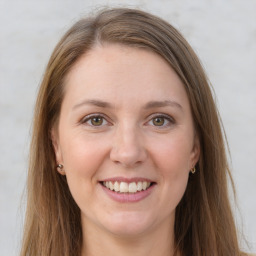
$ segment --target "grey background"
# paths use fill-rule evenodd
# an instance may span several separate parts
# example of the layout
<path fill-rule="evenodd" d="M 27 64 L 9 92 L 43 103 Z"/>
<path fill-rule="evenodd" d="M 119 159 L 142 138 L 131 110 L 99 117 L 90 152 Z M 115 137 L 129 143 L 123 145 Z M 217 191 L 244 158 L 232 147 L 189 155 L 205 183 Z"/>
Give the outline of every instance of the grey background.
<path fill-rule="evenodd" d="M 11 256 L 18 255 L 24 212 L 24 203 L 21 199 L 25 184 L 32 115 L 36 92 L 50 54 L 60 37 L 73 22 L 87 13 L 102 6 L 120 6 L 139 7 L 162 17 L 170 22 L 179 29 L 192 45 L 198 54 L 215 89 L 217 102 L 227 134 L 232 158 L 232 171 L 237 189 L 238 207 L 234 210 L 239 229 L 248 242 L 249 250 L 243 241 L 242 247 L 250 251 L 256 251 L 256 202 L 255 198 L 256 192 L 256 71 L 256 0 L 177 0 L 99 1 L 66 0 L 38 1 L 0 0 L 0 158 L 0 256 Z"/>

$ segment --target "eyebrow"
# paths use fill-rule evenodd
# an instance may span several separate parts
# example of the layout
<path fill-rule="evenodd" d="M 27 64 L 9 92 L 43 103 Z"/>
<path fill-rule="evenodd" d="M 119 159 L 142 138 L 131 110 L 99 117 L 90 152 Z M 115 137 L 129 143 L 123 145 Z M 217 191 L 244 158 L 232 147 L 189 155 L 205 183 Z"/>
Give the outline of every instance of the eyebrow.
<path fill-rule="evenodd" d="M 84 105 L 91 105 L 103 108 L 112 108 L 112 105 L 109 103 L 104 101 L 92 99 L 88 100 L 85 100 L 80 103 L 76 104 L 72 109 L 74 110 Z"/>
<path fill-rule="evenodd" d="M 159 108 L 168 106 L 175 107 L 179 108 L 181 110 L 183 109 L 181 105 L 177 102 L 172 100 L 166 100 L 162 101 L 151 101 L 149 102 L 143 107 L 144 109 Z M 96 106 L 102 108 L 114 108 L 114 106 L 107 102 L 100 100 L 92 99 L 88 99 L 90 100 L 85 100 L 80 103 L 77 104 L 71 109 L 74 110 L 84 105 L 91 105 Z"/>
<path fill-rule="evenodd" d="M 155 108 L 159 108 L 168 106 L 175 107 L 179 108 L 181 110 L 183 109 L 181 105 L 177 102 L 172 100 L 165 100 L 163 101 L 151 101 L 146 104 L 144 108 L 146 109 Z"/>

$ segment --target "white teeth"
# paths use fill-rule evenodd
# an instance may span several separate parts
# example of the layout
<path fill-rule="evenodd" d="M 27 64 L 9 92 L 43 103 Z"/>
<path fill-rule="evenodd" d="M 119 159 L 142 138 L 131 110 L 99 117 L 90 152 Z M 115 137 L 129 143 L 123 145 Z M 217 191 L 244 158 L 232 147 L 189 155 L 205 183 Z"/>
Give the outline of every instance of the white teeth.
<path fill-rule="evenodd" d="M 137 191 L 137 186 L 135 182 L 131 182 L 133 183 L 129 183 L 129 193 L 136 193 Z"/>
<path fill-rule="evenodd" d="M 121 182 L 115 181 L 116 182 L 108 181 L 104 181 L 103 184 L 104 186 L 113 191 L 123 193 L 135 193 L 140 191 L 145 190 L 149 187 L 151 183 L 146 181 L 140 182 L 142 181 L 136 182 L 138 183 L 134 182 L 129 183 L 125 182 Z"/>
<path fill-rule="evenodd" d="M 118 182 L 116 181 L 114 184 L 114 190 L 117 192 L 121 191 L 120 190 L 120 186 Z"/>
<path fill-rule="evenodd" d="M 110 190 L 114 190 L 114 185 L 110 180 L 109 182 L 109 186 Z"/>
<path fill-rule="evenodd" d="M 142 182 L 138 182 L 137 185 L 137 190 L 140 191 L 142 190 Z"/>
<path fill-rule="evenodd" d="M 120 185 L 120 192 L 123 193 L 129 192 L 129 187 L 128 183 L 124 182 L 121 182 Z"/>

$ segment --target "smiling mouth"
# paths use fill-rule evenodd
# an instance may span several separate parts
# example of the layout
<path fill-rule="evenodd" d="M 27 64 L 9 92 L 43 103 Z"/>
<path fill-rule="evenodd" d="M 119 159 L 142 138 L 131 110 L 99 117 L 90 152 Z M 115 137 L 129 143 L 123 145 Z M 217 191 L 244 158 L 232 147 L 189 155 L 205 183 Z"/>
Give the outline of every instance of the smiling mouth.
<path fill-rule="evenodd" d="M 155 182 L 141 181 L 137 182 L 111 181 L 101 181 L 100 184 L 110 190 L 113 191 L 120 193 L 135 193 L 147 190 L 150 187 L 155 184 Z"/>

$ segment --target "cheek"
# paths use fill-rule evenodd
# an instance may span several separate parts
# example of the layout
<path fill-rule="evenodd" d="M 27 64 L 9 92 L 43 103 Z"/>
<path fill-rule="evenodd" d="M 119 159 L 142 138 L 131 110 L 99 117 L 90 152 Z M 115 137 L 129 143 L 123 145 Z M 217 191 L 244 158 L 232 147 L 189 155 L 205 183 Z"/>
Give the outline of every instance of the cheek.
<path fill-rule="evenodd" d="M 91 195 L 95 192 L 95 187 L 98 181 L 97 177 L 98 171 L 103 161 L 106 154 L 106 149 L 102 147 L 101 143 L 93 143 L 89 140 L 86 140 L 80 136 L 79 138 L 68 139 L 62 144 L 63 154 L 63 163 L 65 167 L 66 175 L 69 188 L 71 193 L 79 208 L 85 211 L 85 209 L 83 209 L 84 205 L 90 205 L 92 202 L 93 204 Z"/>
<path fill-rule="evenodd" d="M 89 138 L 85 138 L 82 134 L 70 137 L 66 136 L 61 145 L 63 160 L 63 164 L 65 169 L 68 185 L 70 189 L 72 195 L 78 205 L 81 205 L 81 202 L 91 200 L 86 196 L 92 193 L 95 186 L 97 182 L 97 177 L 98 171 L 103 161 L 106 154 L 106 145 L 104 149 L 102 142 L 96 143 Z"/>
<path fill-rule="evenodd" d="M 190 164 L 191 156 L 191 143 L 189 143 L 189 139 L 185 139 L 177 137 L 173 139 L 170 139 L 166 140 L 162 143 L 159 143 L 156 148 L 155 146 L 154 155 L 154 160 L 156 161 L 158 166 L 161 166 L 161 168 L 165 173 L 172 174 L 175 176 L 179 176 L 179 174 L 184 172 L 188 174 Z"/>
<path fill-rule="evenodd" d="M 81 175 L 91 173 L 93 173 L 97 167 L 101 164 L 106 154 L 106 143 L 104 147 L 103 139 L 96 142 L 92 138 L 83 136 L 83 134 L 76 134 L 71 137 L 66 139 L 63 143 L 63 159 L 65 166 L 67 170 L 73 170 L 77 171 Z"/>
<path fill-rule="evenodd" d="M 171 192 L 172 195 L 177 195 L 177 197 L 181 197 L 184 192 L 186 188 L 189 174 L 188 163 L 187 155 L 182 155 L 186 157 L 183 157 L 175 152 L 168 152 L 171 153 L 164 156 L 162 156 L 164 161 L 161 161 L 161 165 L 159 169 L 159 173 L 161 176 L 161 181 L 164 185 L 166 191 Z"/>
<path fill-rule="evenodd" d="M 167 161 L 166 166 L 163 166 L 161 175 L 162 175 L 160 180 L 162 188 L 162 193 L 160 197 L 161 199 L 162 197 L 162 204 L 165 205 L 166 213 L 168 215 L 175 210 L 177 206 L 181 200 L 186 190 L 189 176 L 189 172 L 184 168 L 184 165 L 180 164 L 173 164 L 173 162 L 168 162 Z"/>
<path fill-rule="evenodd" d="M 182 197 L 186 189 L 189 175 L 189 171 L 190 153 L 190 146 L 186 140 L 178 139 L 178 136 L 177 139 L 169 140 L 164 143 L 158 145 L 158 149 L 155 153 L 155 159 L 154 157 L 155 164 L 158 168 L 159 180 L 163 188 L 162 193 L 162 197 L 165 202 L 171 209 L 171 210 L 175 209 Z"/>

